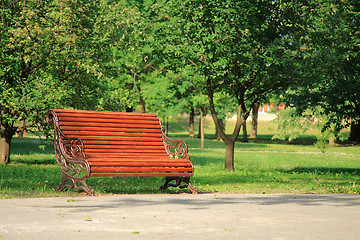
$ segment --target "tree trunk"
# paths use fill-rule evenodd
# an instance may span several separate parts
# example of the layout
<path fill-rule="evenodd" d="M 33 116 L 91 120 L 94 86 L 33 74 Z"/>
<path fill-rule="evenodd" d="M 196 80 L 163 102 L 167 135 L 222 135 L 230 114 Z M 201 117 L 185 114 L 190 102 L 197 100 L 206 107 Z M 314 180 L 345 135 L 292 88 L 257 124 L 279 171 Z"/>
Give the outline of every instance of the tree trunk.
<path fill-rule="evenodd" d="M 11 140 L 14 134 L 15 134 L 15 130 L 10 126 L 3 127 L 5 126 L 1 126 L 0 137 L 0 164 L 5 164 L 10 163 L 10 150 Z"/>
<path fill-rule="evenodd" d="M 226 120 L 224 119 L 219 119 L 220 122 L 219 122 L 223 131 L 225 132 L 225 128 Z M 216 140 L 221 140 L 221 137 L 219 135 L 219 131 L 217 127 L 215 129 L 216 133 L 215 131 L 215 137 L 218 139 Z"/>
<path fill-rule="evenodd" d="M 141 93 L 141 89 L 139 85 L 137 85 L 137 87 L 139 95 L 140 108 L 140 112 L 145 113 L 146 111 L 146 106 L 144 98 L 143 98 Z"/>
<path fill-rule="evenodd" d="M 195 111 L 193 107 L 191 107 L 191 109 L 189 119 L 189 138 L 195 138 L 194 127 L 194 123 Z"/>
<path fill-rule="evenodd" d="M 350 131 L 350 135 L 349 140 L 351 141 L 360 142 L 360 123 L 352 123 L 351 126 Z"/>
<path fill-rule="evenodd" d="M 248 142 L 247 131 L 246 122 L 242 125 L 243 131 L 243 142 Z"/>
<path fill-rule="evenodd" d="M 225 169 L 228 171 L 233 171 L 234 169 L 234 152 L 235 142 L 239 134 L 241 127 L 244 123 L 249 113 L 246 112 L 244 115 L 244 119 L 242 119 L 242 111 L 243 109 L 241 105 L 238 105 L 237 118 L 233 132 L 231 136 L 227 136 L 224 130 L 222 129 L 221 124 L 216 112 L 215 107 L 213 100 L 213 96 L 210 88 L 209 87 L 208 96 L 209 104 L 213 120 L 218 130 L 218 133 L 221 138 L 225 143 Z"/>
<path fill-rule="evenodd" d="M 204 144 L 204 138 L 205 140 L 204 135 L 204 112 L 202 108 L 200 111 L 200 132 L 201 144 L 201 148 L 202 150 L 205 149 Z"/>
<path fill-rule="evenodd" d="M 257 138 L 257 134 L 258 118 L 258 113 L 259 103 L 255 103 L 252 110 L 252 128 L 250 136 L 250 138 L 255 138 L 255 139 Z"/>
<path fill-rule="evenodd" d="M 232 140 L 225 142 L 225 169 L 228 171 L 234 171 L 234 155 L 235 141 L 230 141 Z"/>

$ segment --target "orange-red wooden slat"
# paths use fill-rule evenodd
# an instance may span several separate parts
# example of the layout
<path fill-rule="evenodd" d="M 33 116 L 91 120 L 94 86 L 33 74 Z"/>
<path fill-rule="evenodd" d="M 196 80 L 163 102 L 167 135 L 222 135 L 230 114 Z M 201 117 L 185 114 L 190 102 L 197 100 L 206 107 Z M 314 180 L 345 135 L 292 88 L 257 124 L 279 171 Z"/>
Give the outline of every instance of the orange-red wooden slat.
<path fill-rule="evenodd" d="M 104 136 L 123 137 L 134 137 L 153 138 L 161 138 L 162 136 L 162 134 L 158 133 L 136 133 L 114 132 L 108 132 L 102 131 L 104 132 L 96 131 L 72 131 L 66 130 L 62 132 L 68 136 L 93 136 L 95 137 L 100 136 L 100 137 Z M 82 137 L 81 137 L 82 139 L 84 138 Z"/>
<path fill-rule="evenodd" d="M 158 125 L 154 125 L 143 123 L 145 124 L 129 123 L 107 123 L 91 122 L 87 122 L 86 124 L 83 122 L 60 122 L 60 127 L 65 126 L 87 127 L 105 127 L 122 128 L 126 128 L 145 129 L 160 129 L 160 126 Z M 141 130 L 138 131 L 141 132 Z"/>
<path fill-rule="evenodd" d="M 116 127 L 101 127 L 103 126 L 97 127 L 88 127 L 84 126 L 80 125 L 82 126 L 60 126 L 60 129 L 63 131 L 76 131 L 95 132 L 115 132 L 134 133 L 140 133 L 138 132 L 145 133 L 161 133 L 161 131 L 162 131 L 160 127 L 158 128 L 146 129 L 141 129 L 141 131 L 137 128 Z"/>
<path fill-rule="evenodd" d="M 126 112 L 117 112 L 99 111 L 80 110 L 62 109 L 51 109 L 60 116 L 65 115 L 73 114 L 84 115 L 101 115 L 120 116 L 126 116 L 130 117 L 137 116 L 149 116 L 158 117 L 154 114 L 148 113 L 136 113 L 130 112 L 132 113 Z"/>
<path fill-rule="evenodd" d="M 153 164 L 176 164 L 180 166 L 186 165 L 191 165 L 190 161 L 186 160 L 178 161 L 174 161 L 171 159 L 144 159 L 135 158 L 133 159 L 127 159 L 121 158 L 115 159 L 101 158 L 97 158 L 95 159 L 89 159 L 88 162 L 95 165 L 103 165 L 101 166 L 108 164 L 113 165 L 117 164 L 121 165 L 126 166 L 130 164 L 136 165 L 137 163 L 140 167 L 141 164 L 148 164 L 146 163 Z"/>
<path fill-rule="evenodd" d="M 120 145 L 137 146 L 163 146 L 163 142 L 140 142 L 128 141 L 94 141 L 84 140 L 83 142 L 86 146 L 86 144 L 91 145 Z"/>
<path fill-rule="evenodd" d="M 88 125 L 88 123 L 105 123 L 126 124 L 145 125 L 159 125 L 159 123 L 157 119 L 152 120 L 134 119 L 114 119 L 94 118 L 77 118 L 63 117 L 58 120 L 62 123 L 67 123 L 80 122 L 84 124 L 84 125 Z"/>
<path fill-rule="evenodd" d="M 119 168 L 111 167 L 100 167 L 102 168 L 96 167 L 92 167 L 91 170 L 91 172 L 191 172 L 191 168 L 181 168 L 159 167 L 134 167 L 136 168 L 126 167 Z"/>
<path fill-rule="evenodd" d="M 137 113 L 117 112 L 113 112 L 95 111 L 94 113 L 91 111 L 86 111 L 82 112 L 77 111 L 73 112 L 67 112 L 69 113 L 62 112 L 58 112 L 57 115 L 59 117 L 93 117 L 104 118 L 115 119 L 119 118 L 134 119 L 158 119 L 158 117 L 156 114 L 146 113 Z"/>
<path fill-rule="evenodd" d="M 84 142 L 87 141 L 90 143 L 94 141 L 118 141 L 131 142 L 135 141 L 136 142 L 159 142 L 163 143 L 163 139 L 161 138 L 148 138 L 142 137 L 144 138 L 134 137 L 115 137 L 111 136 L 107 137 L 99 136 L 82 136 L 81 138 Z"/>
<path fill-rule="evenodd" d="M 164 176 L 173 177 L 189 177 L 193 176 L 193 173 L 186 173 L 168 172 L 157 173 L 155 172 L 141 172 L 121 173 L 112 173 L 107 172 L 103 173 L 96 172 L 89 175 L 92 177 L 166 177 Z"/>
<path fill-rule="evenodd" d="M 120 150 L 124 150 L 124 152 L 128 152 L 131 150 L 135 150 L 133 151 L 138 152 L 144 150 L 156 150 L 164 152 L 165 151 L 164 146 L 139 146 L 121 145 L 86 145 L 85 147 L 85 151 L 88 152 L 96 151 L 99 152 L 101 148 L 101 152 L 106 153 L 118 152 Z"/>
<path fill-rule="evenodd" d="M 107 150 L 111 153 L 136 153 L 149 154 L 153 154 L 151 153 L 157 154 L 164 153 L 164 150 L 156 149 L 152 149 L 152 148 L 150 149 L 117 149 Z M 104 153 L 104 150 L 101 148 L 96 148 L 90 149 L 85 147 L 85 153 Z"/>
<path fill-rule="evenodd" d="M 155 159 L 160 159 L 164 158 L 174 160 L 172 159 L 171 159 L 169 155 L 163 151 L 154 153 L 154 152 L 147 153 L 145 154 L 141 152 L 133 152 L 130 154 L 127 152 L 119 151 L 121 152 L 108 152 L 104 153 L 103 151 L 99 152 L 87 152 L 86 155 L 87 159 L 92 159 L 92 158 L 96 159 L 107 158 L 111 159 L 112 158 L 124 158 L 122 159 L 131 158 L 137 158 L 148 159 L 148 158 L 152 159 L 157 158 Z"/>
<path fill-rule="evenodd" d="M 167 155 L 149 155 L 151 156 L 145 155 L 136 155 L 132 156 L 128 155 L 129 156 L 123 155 L 115 155 L 113 156 L 109 155 L 105 156 L 101 155 L 93 156 L 95 155 L 91 155 L 87 157 L 89 161 L 127 161 L 125 162 L 134 161 L 149 161 L 147 162 L 156 161 L 162 161 L 179 162 L 177 163 L 185 162 L 189 163 L 188 159 L 184 159 L 180 158 L 176 159 L 171 158 Z"/>
<path fill-rule="evenodd" d="M 176 167 L 174 168 L 181 167 L 191 167 L 191 164 L 187 163 L 181 163 L 173 162 L 175 163 L 159 161 L 157 162 L 145 162 L 147 161 L 141 162 L 137 161 L 123 162 L 108 162 L 100 161 L 92 162 L 94 161 L 89 161 L 90 164 L 92 168 L 95 167 Z"/>

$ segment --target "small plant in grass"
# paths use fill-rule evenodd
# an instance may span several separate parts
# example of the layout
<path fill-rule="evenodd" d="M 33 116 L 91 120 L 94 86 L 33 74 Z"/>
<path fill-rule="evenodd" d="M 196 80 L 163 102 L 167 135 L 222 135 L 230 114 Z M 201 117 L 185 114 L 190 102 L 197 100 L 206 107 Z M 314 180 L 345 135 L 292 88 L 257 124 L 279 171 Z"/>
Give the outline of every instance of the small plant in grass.
<path fill-rule="evenodd" d="M 328 137 L 327 134 L 321 134 L 321 136 L 317 137 L 317 141 L 314 143 L 314 147 L 315 146 L 323 153 L 325 153 L 326 149 L 329 145 L 328 141 Z"/>
<path fill-rule="evenodd" d="M 327 129 L 318 136 L 317 135 L 317 140 L 314 145 L 323 153 L 325 153 L 326 149 L 329 147 L 329 143 L 334 141 L 335 138 L 333 133 L 332 133 L 330 129 Z"/>

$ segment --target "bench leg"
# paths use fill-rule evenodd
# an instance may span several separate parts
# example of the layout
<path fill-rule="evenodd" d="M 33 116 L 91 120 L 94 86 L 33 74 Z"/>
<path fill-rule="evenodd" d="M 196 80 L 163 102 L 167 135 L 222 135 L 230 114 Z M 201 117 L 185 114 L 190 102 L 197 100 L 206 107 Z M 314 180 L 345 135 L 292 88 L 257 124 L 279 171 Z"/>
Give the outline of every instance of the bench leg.
<path fill-rule="evenodd" d="M 187 188 L 194 194 L 197 194 L 198 192 L 198 188 L 194 188 L 191 184 L 190 181 L 190 177 L 166 177 L 166 180 L 164 185 L 160 186 L 160 190 L 165 190 L 169 187 L 179 187 L 180 189 Z M 176 180 L 176 184 L 169 183 L 172 181 Z M 186 183 L 188 185 L 181 185 L 182 182 Z"/>
<path fill-rule="evenodd" d="M 63 173 L 62 174 L 62 180 L 60 186 L 57 188 L 55 189 L 58 191 L 62 191 L 67 188 L 70 189 L 74 188 L 77 190 L 83 190 L 90 196 L 94 196 L 94 189 L 90 189 L 86 183 L 86 178 L 79 178 L 68 176 L 67 174 Z M 66 183 L 70 181 L 72 182 L 72 185 L 66 184 Z M 79 187 L 78 184 L 81 184 Z"/>

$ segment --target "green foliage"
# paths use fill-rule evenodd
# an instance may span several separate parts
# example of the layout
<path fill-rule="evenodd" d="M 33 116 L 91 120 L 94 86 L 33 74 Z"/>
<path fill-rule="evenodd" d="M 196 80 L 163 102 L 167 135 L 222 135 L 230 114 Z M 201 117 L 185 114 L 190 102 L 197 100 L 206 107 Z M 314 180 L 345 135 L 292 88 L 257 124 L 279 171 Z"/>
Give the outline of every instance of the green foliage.
<path fill-rule="evenodd" d="M 116 26 L 114 13 L 116 6 L 112 0 L 75 1 L 13 1 L 5 0 L 0 3 L 0 115 L 0 133 L 1 143 L 0 162 L 8 162 L 9 143 L 16 131 L 36 128 L 42 131 L 46 131 L 48 127 L 45 121 L 45 115 L 49 108 L 71 108 L 94 109 L 98 102 L 99 95 L 103 93 L 104 85 L 102 60 L 108 59 L 109 53 L 109 47 L 114 38 Z M 20 122 L 25 124 L 21 127 L 17 126 Z"/>
<path fill-rule="evenodd" d="M 299 116 L 295 108 L 288 108 L 284 110 L 277 113 L 277 117 L 273 121 L 278 129 L 277 134 L 273 135 L 273 139 L 287 140 L 291 141 L 303 134 L 311 127 L 314 126 L 314 122 L 315 120 L 312 112 L 305 112 Z"/>
<path fill-rule="evenodd" d="M 233 171 L 233 152 L 232 147 L 239 134 L 242 125 L 247 119 L 254 104 L 264 99 L 266 95 L 277 89 L 287 88 L 295 77 L 300 49 L 299 41 L 302 30 L 301 25 L 301 12 L 302 2 L 284 1 L 239 1 L 229 0 L 225 1 L 215 0 L 197 1 L 185 0 L 183 1 L 170 1 L 165 7 L 169 16 L 163 23 L 162 27 L 156 33 L 163 36 L 160 40 L 170 65 L 187 69 L 195 76 L 202 76 L 198 84 L 194 85 L 199 91 L 207 94 L 209 102 L 209 107 L 220 136 L 229 150 L 225 156 L 225 166 L 229 171 Z M 230 113 L 237 113 L 238 119 L 232 134 L 227 137 L 221 125 L 221 119 L 226 114 L 222 106 L 233 107 Z M 230 100 L 225 105 L 220 101 L 215 101 L 215 95 L 221 99 L 226 97 Z"/>
<path fill-rule="evenodd" d="M 339 128 L 337 124 L 330 123 L 331 116 L 324 114 L 324 110 L 320 107 L 314 108 L 309 108 L 301 112 L 298 108 L 293 107 L 289 107 L 284 110 L 277 112 L 276 117 L 272 122 L 277 126 L 278 132 L 272 137 L 275 139 L 287 140 L 291 141 L 297 138 L 308 130 L 313 128 L 317 129 L 322 132 L 318 139 L 319 143 L 319 148 L 325 142 L 334 142 L 338 140 L 342 141 L 345 140 L 346 136 L 344 137 L 341 132 L 341 128 Z"/>
<path fill-rule="evenodd" d="M 171 33 L 165 40 L 174 45 L 164 48 L 174 56 L 180 56 L 186 61 L 182 64 L 191 65 L 201 75 L 211 83 L 211 87 L 220 91 L 226 91 L 239 97 L 244 94 L 243 98 L 247 98 L 251 101 L 261 93 L 285 85 L 293 62 L 292 58 L 297 51 L 296 38 L 294 34 L 300 31 L 297 15 L 302 4 L 265 2 L 257 3 L 250 1 L 194 1 L 170 2 L 170 6 L 174 9 L 172 19 Z M 286 66 L 286 71 L 278 72 Z M 273 17 L 277 12 L 276 21 Z"/>
<path fill-rule="evenodd" d="M 0 105 L 1 112 L 0 119 L 2 129 L 14 127 L 15 122 L 24 120 L 28 126 L 37 126 L 44 121 L 45 112 L 50 108 L 62 107 L 91 108 L 96 104 L 100 87 L 98 79 L 102 74 L 97 64 L 105 50 L 108 41 L 101 35 L 98 24 L 102 21 L 101 16 L 108 13 L 107 8 L 102 9 L 109 1 L 98 0 L 81 2 L 65 1 L 49 1 L 45 2 L 33 1 L 1 1 L 0 42 Z"/>
<path fill-rule="evenodd" d="M 359 78 L 360 60 L 360 36 L 359 32 L 360 16 L 360 6 L 358 1 L 347 0 L 341 1 L 323 1 L 313 0 L 309 6 L 304 7 L 303 12 L 303 17 L 309 20 L 306 28 L 307 34 L 302 36 L 302 50 L 305 61 L 303 61 L 301 72 L 303 76 L 285 98 L 289 104 L 294 104 L 299 111 L 303 111 L 309 108 L 311 109 L 321 106 L 324 112 L 328 117 L 325 127 L 330 128 L 335 124 L 338 129 L 346 127 L 351 123 L 359 122 L 360 111 L 359 110 L 359 92 L 360 82 Z"/>

